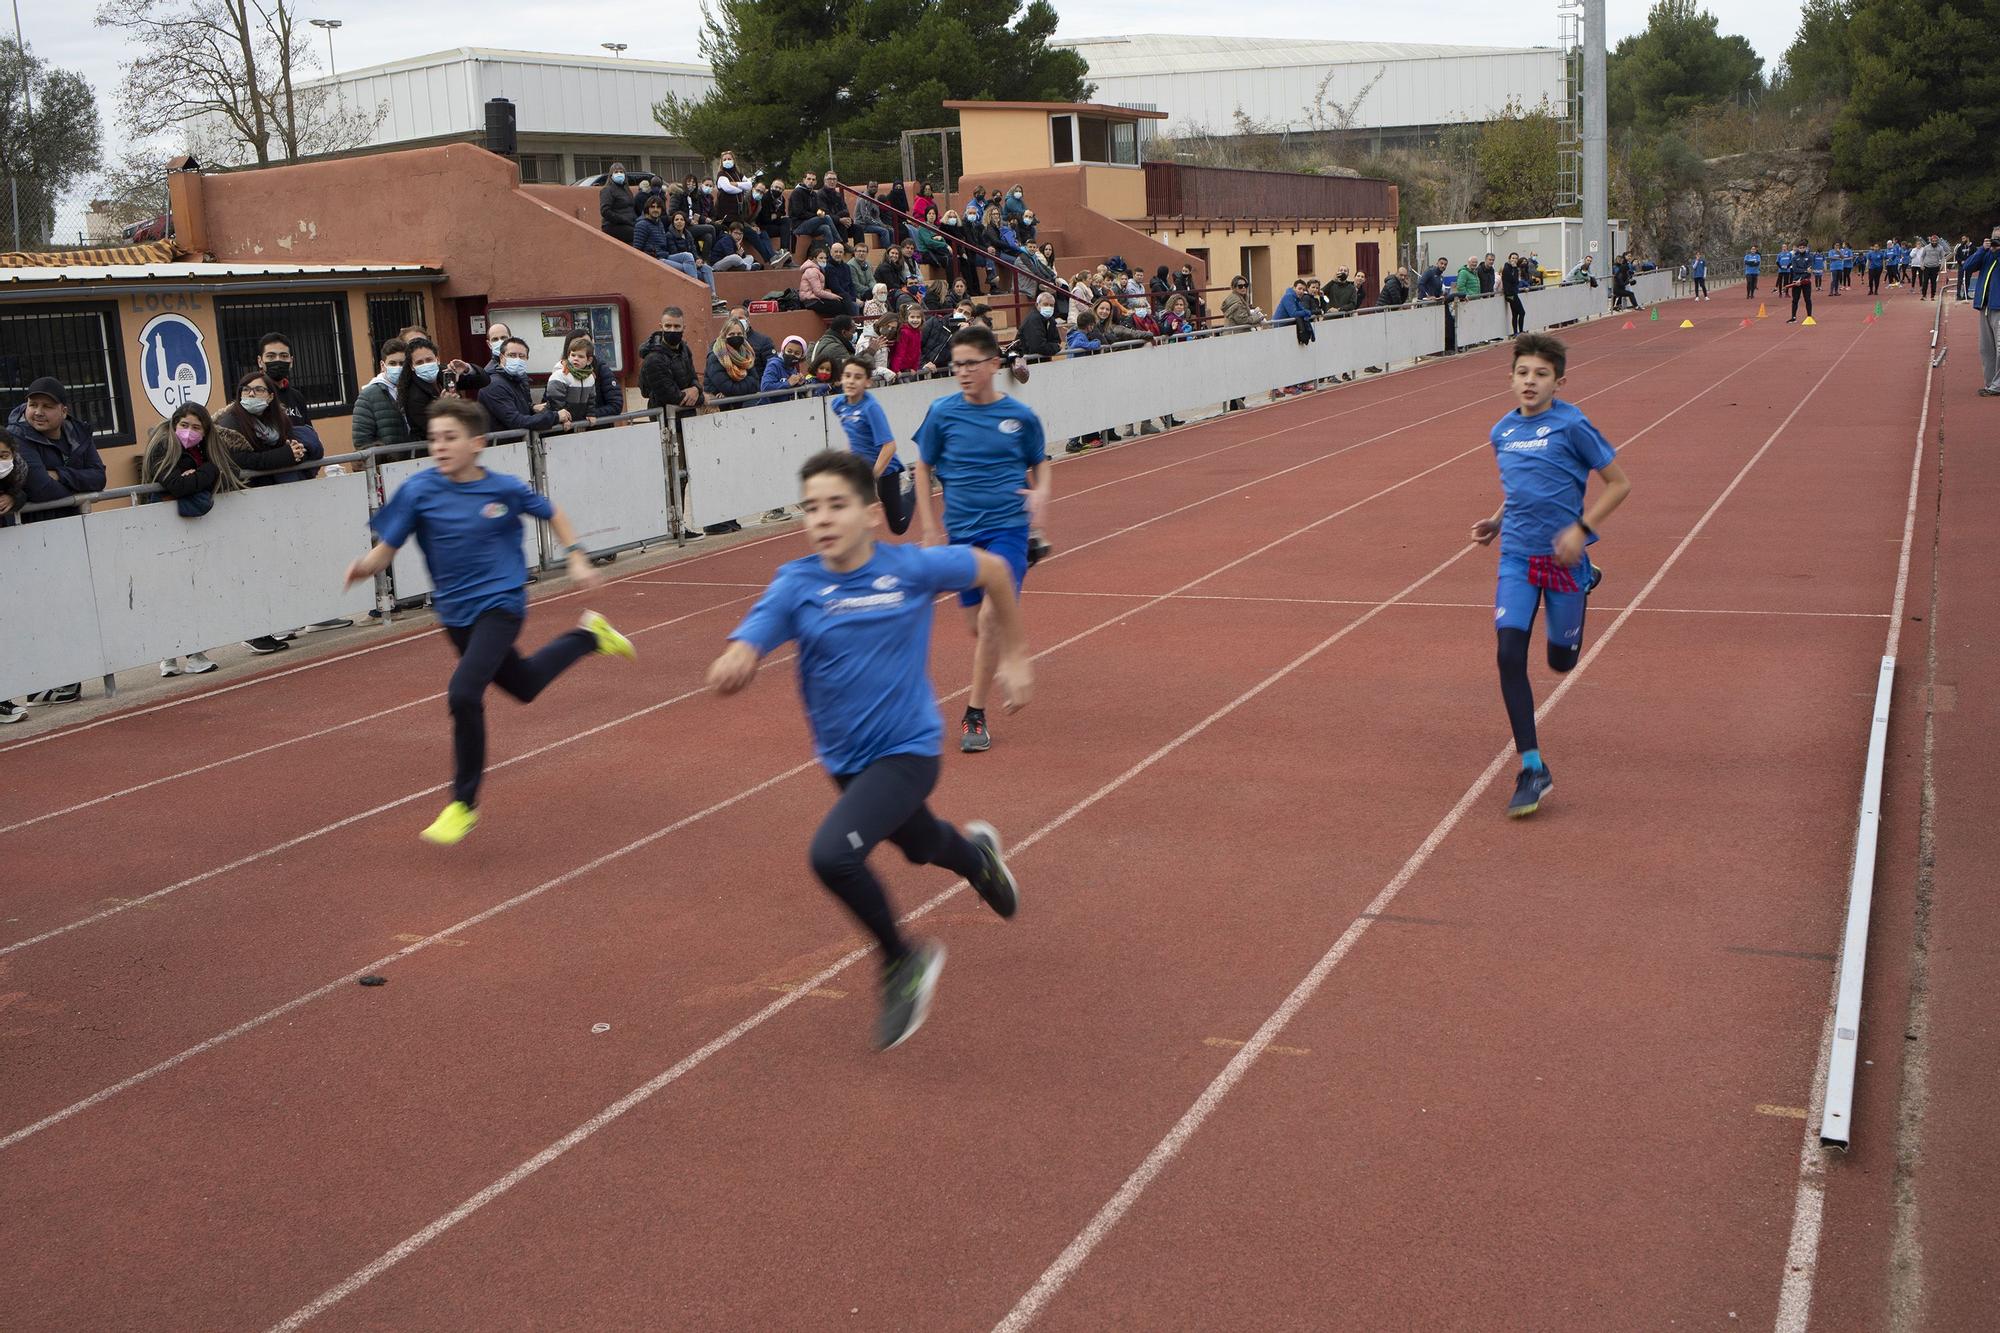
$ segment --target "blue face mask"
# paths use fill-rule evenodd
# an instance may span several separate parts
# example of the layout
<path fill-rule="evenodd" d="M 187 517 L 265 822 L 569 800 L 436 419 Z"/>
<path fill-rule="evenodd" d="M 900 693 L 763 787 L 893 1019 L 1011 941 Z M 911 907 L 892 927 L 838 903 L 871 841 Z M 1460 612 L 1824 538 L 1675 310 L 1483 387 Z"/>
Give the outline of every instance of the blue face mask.
<path fill-rule="evenodd" d="M 508 357 L 503 361 L 502 368 L 504 373 L 517 378 L 524 378 L 528 370 L 528 363 L 526 357 Z"/>
<path fill-rule="evenodd" d="M 386 383 L 392 388 L 398 385 L 403 373 L 404 367 L 397 365 L 392 365 L 384 368 L 383 375 Z"/>
<path fill-rule="evenodd" d="M 626 183 L 627 178 L 625 172 L 613 173 L 612 179 L 614 183 L 622 185 Z"/>
<path fill-rule="evenodd" d="M 415 372 L 419 379 L 427 383 L 433 382 L 437 379 L 440 372 L 440 364 L 435 361 L 428 363 L 424 363 L 415 367 Z"/>

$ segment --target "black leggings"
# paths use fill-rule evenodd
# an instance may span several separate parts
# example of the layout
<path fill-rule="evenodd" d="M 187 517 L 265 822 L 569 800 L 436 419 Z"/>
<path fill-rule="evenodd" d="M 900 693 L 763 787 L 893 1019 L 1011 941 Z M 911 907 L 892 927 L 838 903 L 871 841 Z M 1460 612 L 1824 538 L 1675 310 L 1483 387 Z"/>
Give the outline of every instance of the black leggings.
<path fill-rule="evenodd" d="M 1503 628 L 1497 631 L 1498 645 L 1497 659 L 1502 693 L 1518 753 L 1525 755 L 1538 747 L 1534 699 L 1528 675 L 1528 661 L 1531 630 Z M 1567 673 L 1577 665 L 1581 652 L 1580 639 L 1577 647 L 1568 647 L 1548 643 L 1547 654 L 1550 668 L 1559 673 Z"/>
<path fill-rule="evenodd" d="M 1696 276 L 1693 278 L 1694 294 L 1698 297 L 1704 297 L 1708 295 L 1708 291 L 1705 276 Z"/>
<path fill-rule="evenodd" d="M 812 839 L 809 858 L 815 875 L 873 935 L 883 951 L 885 968 L 908 954 L 883 888 L 866 864 L 869 853 L 884 840 L 894 843 L 910 863 L 939 865 L 971 881 L 983 867 L 978 851 L 952 824 L 938 819 L 924 804 L 939 777 L 940 761 L 936 755 L 898 754 L 878 759 L 860 772 L 833 777 L 842 792 Z"/>
<path fill-rule="evenodd" d="M 1926 266 L 1920 269 L 1920 294 L 1927 298 L 1935 297 L 1937 293 L 1938 278 L 1940 270 Z"/>
<path fill-rule="evenodd" d="M 580 628 L 563 633 L 529 658 L 521 658 L 514 646 L 524 621 L 512 612 L 494 610 L 480 614 L 470 626 L 445 626 L 447 634 L 461 655 L 450 681 L 446 697 L 454 726 L 454 799 L 475 806 L 485 764 L 486 743 L 483 697 L 489 684 L 494 684 L 524 704 L 531 701 L 554 679 L 596 648 L 595 636 Z"/>
<path fill-rule="evenodd" d="M 1504 297 L 1510 313 L 1510 333 L 1516 335 L 1525 332 L 1525 323 L 1526 319 L 1525 308 L 1518 294 L 1510 294 Z"/>
<path fill-rule="evenodd" d="M 1746 292 L 1746 299 L 1755 298 L 1759 275 L 1754 273 L 1745 274 Z"/>
<path fill-rule="evenodd" d="M 1878 268 L 1869 268 L 1868 273 L 1868 294 L 1879 294 L 1880 285 L 1882 278 L 1882 270 Z"/>
<path fill-rule="evenodd" d="M 1800 301 L 1803 296 L 1806 316 L 1810 319 L 1813 315 L 1813 287 L 1811 281 L 1803 278 L 1794 282 L 1791 287 L 1791 317 L 1797 319 Z"/>
<path fill-rule="evenodd" d="M 894 535 L 904 535 L 912 522 L 914 496 L 904 492 L 905 469 L 898 468 L 883 473 L 877 479 L 878 497 L 883 506 L 888 526 Z"/>

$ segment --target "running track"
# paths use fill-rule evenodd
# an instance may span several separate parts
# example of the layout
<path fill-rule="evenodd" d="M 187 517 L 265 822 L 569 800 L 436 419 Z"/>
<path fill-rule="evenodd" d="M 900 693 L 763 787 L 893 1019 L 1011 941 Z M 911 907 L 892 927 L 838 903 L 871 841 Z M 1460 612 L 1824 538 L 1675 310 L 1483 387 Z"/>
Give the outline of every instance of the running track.
<path fill-rule="evenodd" d="M 1506 407 L 1504 353 L 1488 349 L 1064 463 L 1046 563 L 1026 599 L 1040 692 L 984 757 L 949 756 L 940 811 L 993 819 L 1009 837 L 1026 905 L 1009 925 L 936 873 L 877 858 L 892 889 L 952 951 L 930 1027 L 890 1057 L 868 1050 L 874 964 L 802 862 L 830 788 L 812 766 L 786 658 L 737 701 L 700 694 L 702 670 L 795 536 L 713 551 L 625 577 L 592 600 L 638 638 L 640 665 L 590 661 L 531 709 L 492 706 L 494 761 L 479 834 L 450 852 L 414 840 L 443 797 L 445 647 L 434 633 L 0 749 L 9 881 L 0 954 L 0 1302 L 9 1328 L 1804 1327 L 1873 1326 L 1814 1306 L 1819 1230 L 1800 1272 L 1800 1199 L 1880 1285 L 1883 1191 L 1801 1187 L 1802 1140 L 1841 918 L 1867 704 L 1896 596 L 1925 376 L 1930 308 L 1899 300 L 1871 327 L 1858 300 L 1813 329 L 1754 323 L 1727 299 L 1571 330 L 1570 396 L 1623 448 L 1636 493 L 1608 530 L 1584 663 L 1564 684 L 1535 668 L 1556 794 L 1526 825 L 1500 817 L 1512 768 L 1487 627 L 1493 557 L 1462 538 L 1497 494 L 1485 429 Z M 941 695 L 966 680 L 970 645 L 945 607 L 934 658 Z M 1864 1083 L 1863 1123 L 1893 1124 L 1896 1096 Z M 573 619 L 572 597 L 536 606 L 530 638 Z"/>

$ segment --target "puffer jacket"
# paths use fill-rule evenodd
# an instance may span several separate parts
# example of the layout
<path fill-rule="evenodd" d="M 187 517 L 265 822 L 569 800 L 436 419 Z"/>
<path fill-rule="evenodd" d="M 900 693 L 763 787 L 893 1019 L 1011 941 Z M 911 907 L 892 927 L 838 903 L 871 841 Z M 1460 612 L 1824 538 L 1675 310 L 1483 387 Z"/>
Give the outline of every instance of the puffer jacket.
<path fill-rule="evenodd" d="M 86 425 L 74 416 L 67 417 L 60 442 L 50 442 L 26 422 L 26 403 L 16 405 L 9 414 L 7 427 L 14 442 L 27 504 L 62 499 L 69 495 L 93 493 L 105 489 L 107 472 Z M 23 521 L 45 521 L 77 512 L 73 510 L 51 510 L 28 516 Z"/>
<path fill-rule="evenodd" d="M 366 385 L 356 399 L 351 421 L 352 445 L 358 449 L 374 445 L 406 443 L 415 438 L 404 418 L 394 390 L 383 376 L 379 375 Z"/>

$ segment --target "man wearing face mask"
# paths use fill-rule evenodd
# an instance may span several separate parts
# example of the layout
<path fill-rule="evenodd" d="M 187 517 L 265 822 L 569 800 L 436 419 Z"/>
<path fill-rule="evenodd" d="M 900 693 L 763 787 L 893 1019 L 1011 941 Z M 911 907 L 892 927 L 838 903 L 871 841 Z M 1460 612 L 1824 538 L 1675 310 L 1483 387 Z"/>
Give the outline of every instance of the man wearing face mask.
<path fill-rule="evenodd" d="M 71 415 L 69 394 L 59 380 L 44 375 L 28 384 L 25 401 L 8 415 L 8 432 L 13 446 L 8 461 L 8 482 L 16 469 L 26 470 L 25 483 L 18 482 L 7 492 L 22 504 L 53 501 L 104 490 L 107 473 L 86 424 Z M 29 704 L 48 705 L 78 701 L 82 683 L 73 682 L 27 696 Z M 74 516 L 76 509 L 58 509 L 23 515 L 19 522 L 38 522 Z M 0 709 L 0 721 L 19 721 L 18 710 L 6 715 L 12 704 Z M 27 595 L 24 587 L 16 595 Z"/>
<path fill-rule="evenodd" d="M 559 425 L 568 425 L 572 415 L 565 409 L 536 411 L 529 382 L 528 347 L 524 339 L 509 337 L 503 345 L 500 370 L 489 385 L 478 394 L 478 401 L 486 410 L 496 430 L 547 430 Z"/>
<path fill-rule="evenodd" d="M 624 164 L 612 163 L 610 178 L 600 190 L 600 204 L 601 230 L 628 245 L 633 242 L 637 216 L 632 190 Z"/>
<path fill-rule="evenodd" d="M 664 310 L 658 328 L 641 347 L 641 392 L 651 406 L 656 408 L 692 410 L 703 403 L 699 374 L 685 337 L 685 317 L 682 308 L 669 306 Z"/>
<path fill-rule="evenodd" d="M 1056 300 L 1051 293 L 1044 291 L 1038 295 L 1035 311 L 1023 320 L 1019 331 L 1015 350 L 1022 354 L 1043 357 L 1053 357 L 1061 353 L 1063 336 L 1056 315 Z"/>
<path fill-rule="evenodd" d="M 324 449 L 311 420 L 310 411 L 304 395 L 292 382 L 294 363 L 290 341 L 283 334 L 269 333 L 260 340 L 258 368 L 273 388 L 274 405 L 283 409 L 289 421 L 292 440 L 302 447 L 297 460 L 303 463 L 315 463 L 324 457 Z M 255 478 L 249 484 L 254 487 L 306 479 L 315 475 L 312 468 L 300 468 L 270 476 Z"/>
<path fill-rule="evenodd" d="M 398 402 L 400 381 L 406 372 L 407 343 L 399 337 L 385 340 L 378 353 L 378 374 L 361 391 L 357 398 L 351 422 L 352 444 L 357 449 L 384 443 L 402 443 L 414 438 L 408 430 Z"/>

